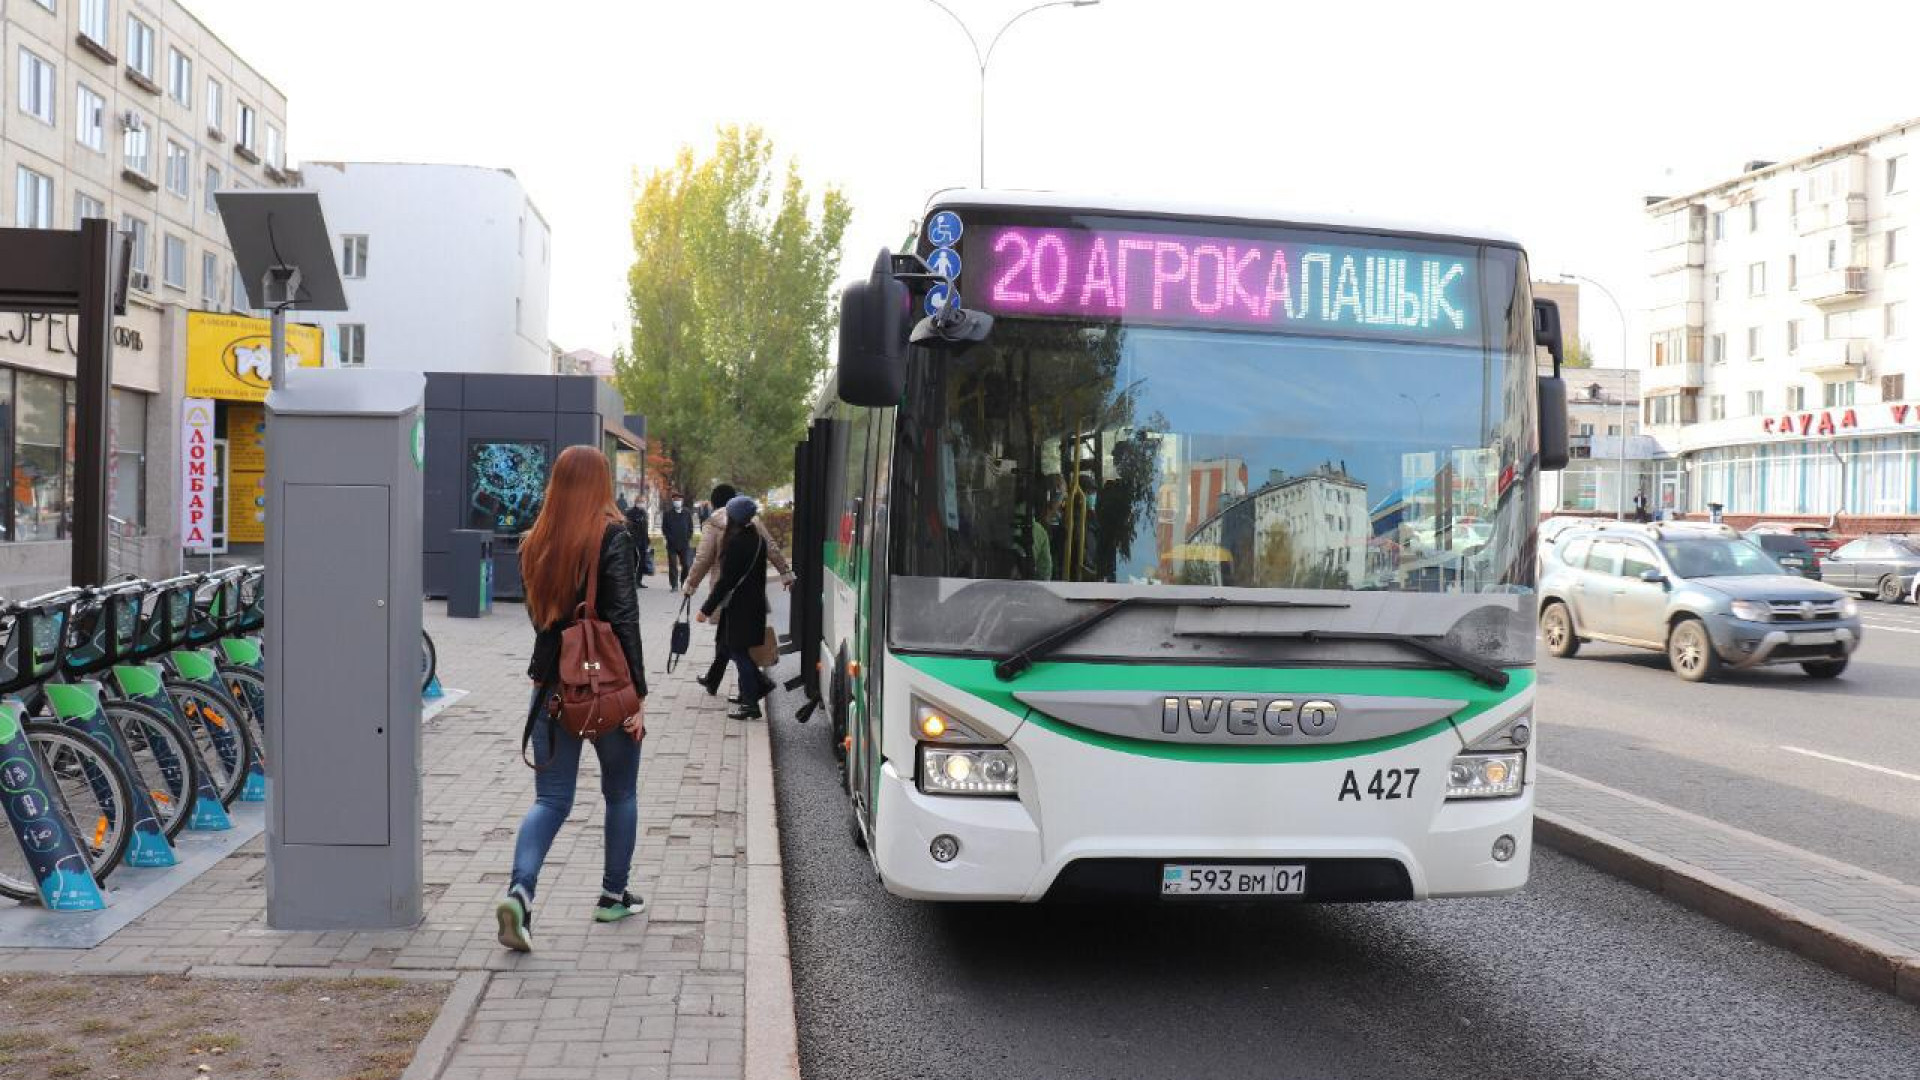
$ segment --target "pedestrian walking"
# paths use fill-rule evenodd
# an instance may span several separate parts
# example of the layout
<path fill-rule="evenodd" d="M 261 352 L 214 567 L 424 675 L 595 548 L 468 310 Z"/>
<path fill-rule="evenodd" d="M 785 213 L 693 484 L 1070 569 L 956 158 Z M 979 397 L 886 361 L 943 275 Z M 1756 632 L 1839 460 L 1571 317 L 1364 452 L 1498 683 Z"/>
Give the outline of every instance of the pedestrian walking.
<path fill-rule="evenodd" d="M 718 621 L 717 643 L 735 666 L 739 683 L 739 702 L 728 715 L 732 719 L 761 719 L 759 703 L 774 687 L 759 670 L 752 652 L 763 644 L 767 628 L 768 605 L 765 588 L 769 544 L 755 524 L 758 506 L 749 498 L 738 495 L 725 503 L 726 529 L 722 539 L 718 574 L 697 617 L 700 622 Z"/>
<path fill-rule="evenodd" d="M 675 492 L 672 497 L 669 508 L 662 513 L 660 523 L 667 556 L 670 588 L 679 590 L 688 575 L 690 547 L 695 524 L 693 513 L 687 505 L 683 494 Z"/>
<path fill-rule="evenodd" d="M 634 540 L 615 505 L 611 470 L 604 454 L 590 446 L 572 446 L 563 451 L 553 466 L 538 518 L 521 543 L 520 556 L 527 611 L 537 631 L 528 673 L 533 685 L 522 742 L 523 757 L 531 747 L 536 798 L 518 830 L 508 890 L 496 907 L 500 943 L 515 951 L 531 951 L 532 909 L 540 867 L 574 802 L 582 747 L 590 741 L 599 761 L 605 810 L 603 887 L 592 917 L 598 922 L 618 921 L 645 909 L 645 900 L 627 891 L 637 832 L 637 779 L 645 728 L 644 703 L 647 693 L 639 633 Z M 562 669 L 562 656 L 593 674 L 575 678 Z M 608 701 L 631 715 L 609 714 Z M 585 657 L 575 658 L 584 641 Z M 624 685 L 618 664 L 626 668 Z"/>
<path fill-rule="evenodd" d="M 638 588 L 646 588 L 645 578 L 652 575 L 654 571 L 647 513 L 643 505 L 637 503 L 621 506 L 628 530 L 638 554 Z"/>
<path fill-rule="evenodd" d="M 684 595 L 691 597 L 715 565 L 721 551 L 721 541 L 728 523 L 728 518 L 724 508 L 737 493 L 731 485 L 721 484 L 715 487 L 710 495 L 712 505 L 719 508 L 702 526 L 700 545 L 682 587 Z M 768 561 L 781 573 L 782 588 L 790 589 L 795 577 L 785 555 L 756 515 L 754 525 L 766 545 Z M 717 695 L 730 659 L 724 647 L 716 647 L 715 656 L 705 676 L 697 680 L 710 696 Z M 741 698 L 737 695 L 729 699 L 731 704 L 738 704 Z"/>

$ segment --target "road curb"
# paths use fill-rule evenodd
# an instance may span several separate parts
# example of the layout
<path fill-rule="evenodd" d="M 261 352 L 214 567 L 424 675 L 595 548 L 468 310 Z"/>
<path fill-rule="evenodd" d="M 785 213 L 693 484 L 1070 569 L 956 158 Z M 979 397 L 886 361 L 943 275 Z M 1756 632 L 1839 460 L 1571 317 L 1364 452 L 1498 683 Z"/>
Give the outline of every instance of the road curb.
<path fill-rule="evenodd" d="M 768 721 L 748 724 L 747 799 L 746 829 L 748 870 L 744 1080 L 799 1080 L 796 1019 L 788 935 L 784 902 L 784 885 L 772 769 L 769 724 L 777 711 L 767 708 Z"/>
<path fill-rule="evenodd" d="M 457 976 L 442 1008 L 417 1047 L 413 1059 L 401 1075 L 400 1080 L 436 1080 L 444 1071 L 489 985 L 492 973 L 487 971 L 466 971 Z"/>
<path fill-rule="evenodd" d="M 1920 954 L 1717 874 L 1552 812 L 1535 809 L 1534 835 L 1539 841 L 1563 853 L 1758 938 L 1815 961 L 1834 971 L 1920 1005 Z"/>

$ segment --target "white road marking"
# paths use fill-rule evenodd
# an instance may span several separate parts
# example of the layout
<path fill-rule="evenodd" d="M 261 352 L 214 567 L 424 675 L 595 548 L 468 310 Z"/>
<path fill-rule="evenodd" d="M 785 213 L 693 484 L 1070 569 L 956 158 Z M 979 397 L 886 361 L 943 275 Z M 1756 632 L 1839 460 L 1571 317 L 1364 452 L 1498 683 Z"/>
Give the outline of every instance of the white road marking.
<path fill-rule="evenodd" d="M 1870 622 L 1863 622 L 1863 626 L 1872 629 L 1889 632 L 1920 634 L 1920 627 L 1908 627 Z"/>
<path fill-rule="evenodd" d="M 1869 763 L 1854 760 L 1794 746 L 1780 745 L 1777 749 L 1827 761 L 1844 764 L 1880 773 L 1910 780 L 1920 782 L 1920 775 Z"/>

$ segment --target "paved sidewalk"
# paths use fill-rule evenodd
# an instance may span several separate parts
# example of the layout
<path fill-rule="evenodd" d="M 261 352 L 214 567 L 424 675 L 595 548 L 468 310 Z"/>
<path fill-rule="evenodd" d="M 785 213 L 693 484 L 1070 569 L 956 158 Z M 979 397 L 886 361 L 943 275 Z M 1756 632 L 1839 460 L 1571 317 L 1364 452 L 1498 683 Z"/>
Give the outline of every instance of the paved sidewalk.
<path fill-rule="evenodd" d="M 1541 841 L 1892 993 L 1920 1003 L 1920 886 L 1904 882 L 1555 769 L 1545 767 L 1537 802 L 1537 828 Z"/>
<path fill-rule="evenodd" d="M 427 722 L 424 739 L 426 918 L 412 931 L 283 933 L 265 927 L 264 842 L 256 840 L 91 951 L 0 949 L 0 969 L 122 971 L 324 969 L 457 975 L 480 992 L 468 1022 L 445 1016 L 435 1035 L 457 1034 L 445 1080 L 660 1080 L 742 1076 L 745 1034 L 748 885 L 747 835 L 749 726 L 726 719 L 724 699 L 709 698 L 693 681 L 710 655 L 710 635 L 697 633 L 695 651 L 674 677 L 664 674 L 667 636 L 676 605 L 664 586 L 641 591 L 643 632 L 651 692 L 640 788 L 640 833 L 632 888 L 648 897 L 649 912 L 619 924 L 597 925 L 590 918 L 600 879 L 602 806 L 593 754 L 584 754 L 577 803 L 543 870 L 531 956 L 510 953 L 496 944 L 493 905 L 506 886 L 516 828 L 532 799 L 532 772 L 520 761 L 519 742 L 528 692 L 524 671 L 532 637 L 521 606 L 505 603 L 483 620 L 448 620 L 440 603 L 427 604 L 427 627 L 437 643 L 442 682 L 471 693 Z"/>

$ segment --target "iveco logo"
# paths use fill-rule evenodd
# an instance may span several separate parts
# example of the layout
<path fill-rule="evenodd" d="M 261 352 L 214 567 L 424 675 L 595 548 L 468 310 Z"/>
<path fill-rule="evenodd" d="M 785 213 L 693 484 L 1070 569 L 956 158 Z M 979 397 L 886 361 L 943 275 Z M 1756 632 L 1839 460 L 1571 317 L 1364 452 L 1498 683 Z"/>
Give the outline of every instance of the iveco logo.
<path fill-rule="evenodd" d="M 1298 700 L 1281 697 L 1168 697 L 1162 700 L 1161 732 L 1170 735 L 1180 734 L 1183 727 L 1195 734 L 1257 737 L 1263 734 L 1278 738 L 1288 738 L 1296 736 L 1323 737 L 1332 734 L 1338 722 L 1338 708 L 1333 702 L 1321 699 Z"/>

